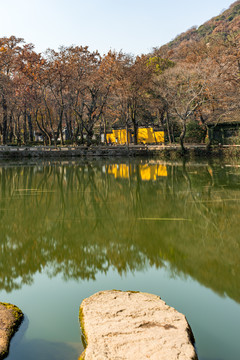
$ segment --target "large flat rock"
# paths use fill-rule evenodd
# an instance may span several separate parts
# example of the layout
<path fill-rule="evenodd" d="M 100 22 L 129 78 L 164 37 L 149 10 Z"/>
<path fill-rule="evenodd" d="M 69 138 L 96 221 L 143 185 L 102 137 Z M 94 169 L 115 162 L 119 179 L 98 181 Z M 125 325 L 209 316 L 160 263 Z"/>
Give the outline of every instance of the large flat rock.
<path fill-rule="evenodd" d="M 5 358 L 8 354 L 9 347 L 10 341 L 12 337 L 18 328 L 23 318 L 23 314 L 21 310 L 17 307 L 14 305 L 6 303 L 1 303 L 0 301 L 0 360 Z"/>
<path fill-rule="evenodd" d="M 178 312 L 173 308 L 169 306 L 162 300 L 158 296 L 150 294 L 130 291 L 124 292 L 112 290 L 99 292 L 84 300 L 80 307 L 80 321 L 87 345 L 85 350 L 79 359 L 90 360 L 118 360 L 122 359 L 131 360 L 142 360 L 146 359 L 159 360 L 197 360 L 197 356 L 193 345 L 194 339 L 191 329 L 184 315 Z"/>

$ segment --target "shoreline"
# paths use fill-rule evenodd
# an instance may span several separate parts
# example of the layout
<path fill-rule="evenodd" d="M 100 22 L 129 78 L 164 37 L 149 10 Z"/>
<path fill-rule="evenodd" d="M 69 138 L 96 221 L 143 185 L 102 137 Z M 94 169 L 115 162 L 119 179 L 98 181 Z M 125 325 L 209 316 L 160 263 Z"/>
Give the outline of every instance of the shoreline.
<path fill-rule="evenodd" d="M 174 160 L 184 158 L 188 159 L 201 158 L 218 158 L 223 159 L 227 158 L 240 157 L 240 146 L 236 145 L 228 145 L 214 146 L 209 150 L 207 150 L 205 145 L 196 145 L 188 144 L 186 147 L 186 153 L 182 153 L 180 145 L 115 145 L 107 146 L 101 145 L 83 146 L 60 146 L 56 147 L 52 146 L 23 146 L 19 147 L 15 146 L 0 146 L 0 159 L 11 159 L 34 158 L 57 158 L 76 157 L 85 158 L 98 157 L 103 158 L 110 157 L 112 158 L 117 157 L 156 157 L 162 159 L 167 159 Z"/>

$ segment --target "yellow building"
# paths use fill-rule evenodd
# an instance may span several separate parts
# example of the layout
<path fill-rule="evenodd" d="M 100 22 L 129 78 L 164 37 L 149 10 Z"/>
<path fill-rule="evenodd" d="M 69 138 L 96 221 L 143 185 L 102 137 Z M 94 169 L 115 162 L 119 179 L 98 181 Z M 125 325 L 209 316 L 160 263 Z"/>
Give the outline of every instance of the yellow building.
<path fill-rule="evenodd" d="M 107 143 L 118 144 L 126 144 L 127 142 L 127 135 L 126 137 L 127 132 L 126 129 L 119 129 L 117 130 L 113 129 L 111 133 L 107 133 L 106 136 Z M 131 135 L 129 131 L 128 132 L 128 143 L 132 142 L 131 141 Z"/>
<path fill-rule="evenodd" d="M 139 127 L 137 131 L 137 143 L 140 144 L 160 144 L 164 143 L 164 131 L 155 131 L 153 127 Z M 127 143 L 126 129 L 113 129 L 112 132 L 106 134 L 106 137 L 107 143 L 117 144 L 121 144 L 122 145 Z M 133 137 L 130 132 L 129 130 L 128 133 L 128 143 L 134 142 L 133 141 Z"/>
<path fill-rule="evenodd" d="M 139 127 L 138 129 L 137 136 L 138 144 L 143 143 L 143 144 L 147 144 L 164 143 L 164 131 L 156 131 L 152 128 L 154 127 Z"/>

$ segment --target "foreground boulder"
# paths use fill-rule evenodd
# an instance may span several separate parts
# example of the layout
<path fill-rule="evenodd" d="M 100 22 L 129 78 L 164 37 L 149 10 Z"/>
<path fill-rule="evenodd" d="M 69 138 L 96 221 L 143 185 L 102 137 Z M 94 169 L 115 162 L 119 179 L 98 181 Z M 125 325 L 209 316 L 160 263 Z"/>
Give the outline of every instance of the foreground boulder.
<path fill-rule="evenodd" d="M 169 306 L 157 296 L 150 294 L 130 291 L 124 292 L 112 290 L 113 291 L 104 291 L 97 293 L 83 301 L 80 307 L 80 312 L 79 316 L 82 329 L 86 342 L 87 346 L 80 359 L 89 360 L 102 360 L 107 359 L 112 360 L 119 359 L 134 360 L 145 359 L 168 360 L 197 360 L 197 356 L 193 345 L 194 339 L 191 329 L 184 315 L 178 312 L 173 308 Z"/>
<path fill-rule="evenodd" d="M 8 354 L 9 347 L 10 341 L 12 337 L 18 328 L 23 319 L 23 314 L 21 310 L 17 307 L 14 305 L 6 303 L 1 303 L 0 301 L 0 359 L 4 359 Z"/>

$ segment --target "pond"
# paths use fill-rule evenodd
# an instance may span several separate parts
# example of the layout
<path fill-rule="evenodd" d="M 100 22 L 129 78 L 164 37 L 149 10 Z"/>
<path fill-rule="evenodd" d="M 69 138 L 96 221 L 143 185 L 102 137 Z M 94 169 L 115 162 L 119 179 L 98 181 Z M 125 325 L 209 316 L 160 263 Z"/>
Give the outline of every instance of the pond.
<path fill-rule="evenodd" d="M 113 289 L 142 291 L 158 295 L 171 306 L 186 315 L 195 336 L 199 360 L 239 360 L 240 346 L 239 337 L 240 325 L 240 162 L 228 164 L 217 162 L 165 162 L 154 159 L 80 160 L 50 161 L 0 162 L 0 301 L 13 303 L 20 307 L 25 315 L 25 320 L 12 342 L 7 360 L 77 360 L 83 350 L 82 336 L 78 320 L 79 307 L 83 299 L 101 290 Z"/>

